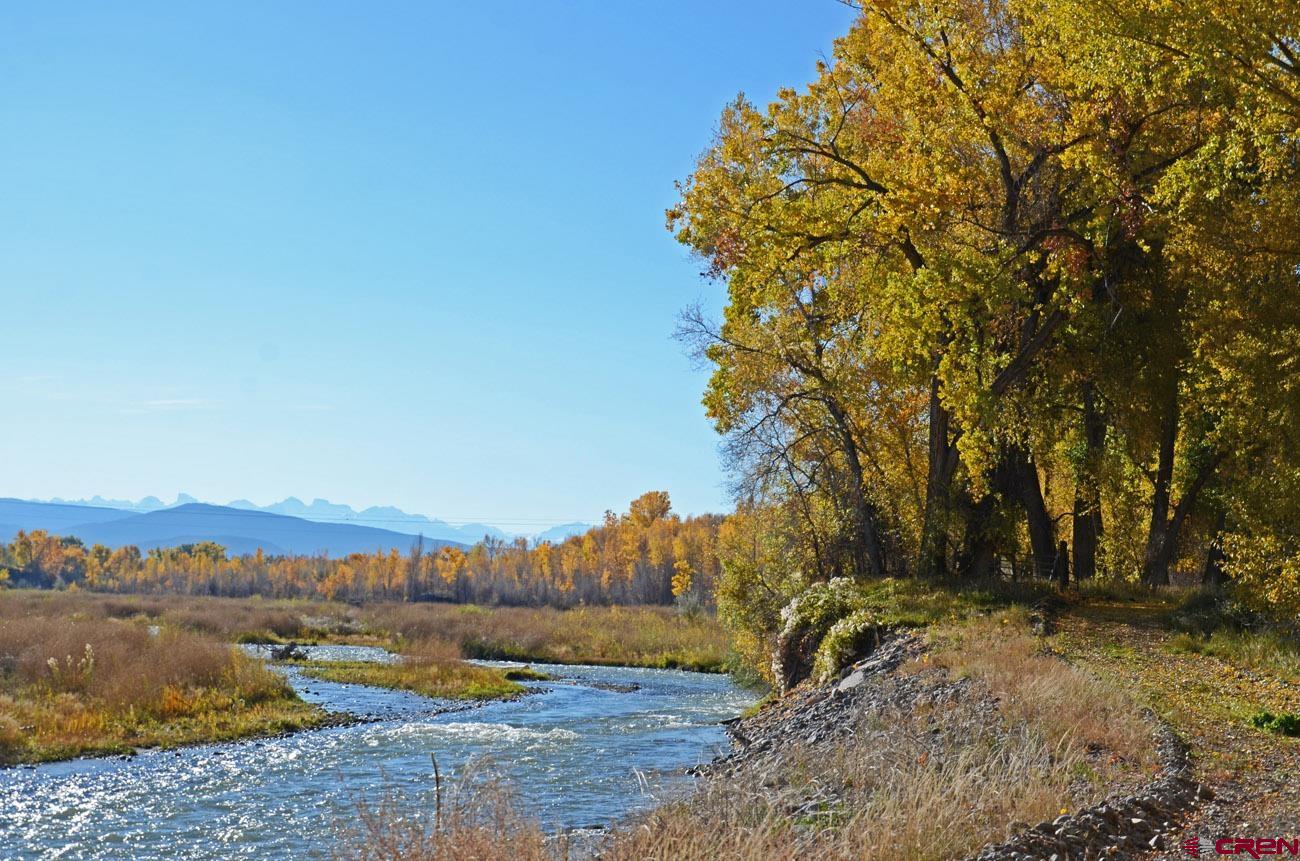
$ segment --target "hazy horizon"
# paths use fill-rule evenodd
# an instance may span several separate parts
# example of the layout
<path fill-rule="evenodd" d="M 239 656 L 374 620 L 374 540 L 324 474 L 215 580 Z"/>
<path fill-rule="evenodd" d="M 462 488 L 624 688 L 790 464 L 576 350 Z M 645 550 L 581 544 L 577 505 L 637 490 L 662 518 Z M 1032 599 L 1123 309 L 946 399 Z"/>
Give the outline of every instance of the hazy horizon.
<path fill-rule="evenodd" d="M 344 501 L 319 498 L 305 499 L 291 494 L 281 499 L 259 502 L 242 497 L 229 500 L 203 499 L 183 491 L 168 495 L 151 494 L 135 499 L 113 498 L 101 494 L 72 498 L 54 496 L 22 498 L 26 502 L 111 508 L 142 513 L 194 503 L 224 507 L 232 507 L 263 511 L 277 511 L 287 503 L 297 503 L 307 509 L 319 506 L 349 510 L 350 516 L 337 511 L 333 517 L 321 511 L 308 514 L 289 514 L 321 522 L 355 523 L 386 528 L 397 521 L 391 514 L 404 515 L 412 520 L 407 526 L 414 529 L 417 518 L 424 518 L 431 522 L 463 530 L 467 527 L 489 526 L 509 537 L 534 537 L 566 527 L 598 525 L 600 519 L 554 521 L 549 519 L 536 521 L 518 521 L 503 525 L 470 518 L 444 517 L 434 512 L 408 511 L 395 506 L 357 506 Z"/>

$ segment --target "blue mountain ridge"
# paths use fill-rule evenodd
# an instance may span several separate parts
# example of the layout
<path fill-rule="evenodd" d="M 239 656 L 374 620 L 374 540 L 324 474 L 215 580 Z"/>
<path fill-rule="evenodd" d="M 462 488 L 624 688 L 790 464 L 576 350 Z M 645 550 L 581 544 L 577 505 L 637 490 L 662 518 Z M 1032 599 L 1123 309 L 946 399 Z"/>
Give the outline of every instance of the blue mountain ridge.
<path fill-rule="evenodd" d="M 458 543 L 473 544 L 487 537 L 508 540 L 515 536 L 489 524 L 469 523 L 457 526 L 440 519 L 409 513 L 393 506 L 372 506 L 358 511 L 348 505 L 317 498 L 307 503 L 296 497 L 290 496 L 276 503 L 260 506 L 246 499 L 233 500 L 224 507 L 240 510 L 268 512 L 323 523 L 353 523 L 378 529 Z M 138 501 L 105 498 L 97 495 L 87 500 L 66 500 L 55 498 L 48 503 L 88 507 L 120 509 L 132 513 L 147 513 L 199 502 L 194 496 L 180 492 L 173 503 L 169 504 L 152 495 Z M 574 522 L 554 526 L 532 537 L 533 544 L 548 541 L 559 543 L 569 536 L 582 533 L 591 527 L 588 523 Z M 0 507 L 0 524 L 11 523 Z"/>
<path fill-rule="evenodd" d="M 414 534 L 349 523 L 322 523 L 286 515 L 198 503 L 189 503 L 140 514 L 126 510 L 0 499 L 0 540 L 9 541 L 18 530 L 45 529 L 55 534 L 79 537 L 86 545 L 103 544 L 114 548 L 130 544 L 146 549 L 215 540 L 234 554 L 250 553 L 259 548 L 271 555 L 286 553 L 342 556 L 351 553 L 385 552 L 394 547 L 405 553 L 418 540 Z M 425 550 L 435 550 L 446 545 L 465 546 L 461 543 L 427 536 L 424 541 Z"/>

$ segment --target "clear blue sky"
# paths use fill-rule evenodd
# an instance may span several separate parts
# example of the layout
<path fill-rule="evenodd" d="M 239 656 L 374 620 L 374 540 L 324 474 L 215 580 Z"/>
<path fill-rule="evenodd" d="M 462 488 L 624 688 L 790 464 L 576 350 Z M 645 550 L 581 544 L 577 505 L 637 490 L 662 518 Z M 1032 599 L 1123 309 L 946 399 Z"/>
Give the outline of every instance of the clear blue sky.
<path fill-rule="evenodd" d="M 678 310 L 697 299 L 719 308 L 720 294 L 664 229 L 663 211 L 713 133 L 721 107 L 739 91 L 766 102 L 779 86 L 805 82 L 852 14 L 834 0 L 502 2 L 9 3 L 0 12 L 0 292 L 3 316 L 0 497 L 165 496 L 184 491 L 209 501 L 323 497 L 357 506 L 388 504 L 452 520 L 482 519 L 527 532 L 537 523 L 592 518 L 650 488 L 668 489 L 683 513 L 727 506 L 715 436 L 698 402 L 705 379 L 670 338 Z"/>

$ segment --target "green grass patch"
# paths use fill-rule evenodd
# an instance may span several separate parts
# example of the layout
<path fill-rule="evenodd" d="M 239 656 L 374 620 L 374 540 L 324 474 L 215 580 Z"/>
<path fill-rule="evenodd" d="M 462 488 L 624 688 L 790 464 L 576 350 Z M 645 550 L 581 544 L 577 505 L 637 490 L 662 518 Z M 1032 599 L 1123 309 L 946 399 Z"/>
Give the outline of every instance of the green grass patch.
<path fill-rule="evenodd" d="M 458 661 L 441 662 L 409 661 L 386 663 L 355 661 L 297 661 L 305 676 L 328 681 L 403 690 L 434 698 L 480 700 L 505 698 L 519 695 L 526 690 L 523 686 L 508 676 L 508 670 L 476 666 Z"/>
<path fill-rule="evenodd" d="M 855 603 L 862 609 L 873 610 L 880 624 L 907 627 L 925 627 L 941 621 L 962 619 L 974 615 L 982 615 L 1015 605 L 1031 605 L 1044 600 L 1054 599 L 1056 593 L 1053 587 L 1040 581 L 976 580 L 945 579 L 932 581 L 889 578 L 861 583 L 861 598 Z"/>
<path fill-rule="evenodd" d="M 1219 630 L 1206 637 L 1188 632 L 1180 632 L 1168 640 L 1167 648 L 1174 653 L 1207 655 L 1217 657 L 1234 666 L 1255 670 L 1277 677 L 1293 681 L 1300 681 L 1300 650 L 1295 642 L 1272 631 L 1259 632 Z"/>
<path fill-rule="evenodd" d="M 552 676 L 544 672 L 537 670 L 530 666 L 515 668 L 506 668 L 504 672 L 506 678 L 511 681 L 547 681 L 552 679 Z"/>
<path fill-rule="evenodd" d="M 1289 737 L 1300 737 L 1300 714 L 1292 713 L 1273 714 L 1267 711 L 1261 711 L 1251 716 L 1249 720 L 1252 726 Z"/>

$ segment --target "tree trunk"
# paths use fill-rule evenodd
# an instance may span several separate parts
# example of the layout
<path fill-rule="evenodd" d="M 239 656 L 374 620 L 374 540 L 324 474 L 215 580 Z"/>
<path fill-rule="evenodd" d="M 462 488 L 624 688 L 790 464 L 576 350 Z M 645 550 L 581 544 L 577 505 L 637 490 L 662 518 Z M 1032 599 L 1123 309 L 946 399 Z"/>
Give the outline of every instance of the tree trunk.
<path fill-rule="evenodd" d="M 1172 384 L 1162 425 L 1148 536 L 1144 557 L 1142 580 L 1147 585 L 1169 585 L 1169 567 L 1172 561 L 1169 515 L 1171 486 L 1173 474 L 1179 415 L 1176 379 Z"/>
<path fill-rule="evenodd" d="M 1066 541 L 1062 540 L 1058 544 L 1053 562 L 1052 577 L 1060 589 L 1065 590 L 1069 585 L 1070 570 L 1069 549 Z"/>
<path fill-rule="evenodd" d="M 972 506 L 967 517 L 961 553 L 958 560 L 958 572 L 961 577 L 978 579 L 991 577 L 994 573 L 995 551 L 994 543 L 990 534 L 992 516 L 996 509 L 996 495 L 991 492 Z"/>
<path fill-rule="evenodd" d="M 958 561 L 958 572 L 963 577 L 982 578 L 994 576 L 997 559 L 997 536 L 992 532 L 999 499 L 1018 496 L 1010 455 L 1003 450 L 996 466 L 989 477 L 989 491 L 980 501 L 971 504 L 967 501 L 965 524 L 961 555 Z"/>
<path fill-rule="evenodd" d="M 1100 491 L 1100 471 L 1106 432 L 1105 418 L 1097 407 L 1094 385 L 1089 381 L 1082 386 L 1083 418 L 1085 445 L 1085 464 L 1076 484 L 1073 517 L 1073 532 L 1072 537 L 1075 577 L 1078 582 L 1093 578 L 1097 572 L 1097 552 L 1103 533 Z"/>
<path fill-rule="evenodd" d="M 1225 556 L 1222 545 L 1223 534 L 1226 526 L 1226 517 L 1225 512 L 1221 510 L 1218 514 L 1213 539 L 1207 552 L 1202 574 L 1202 585 L 1214 589 L 1222 588 L 1226 583 L 1228 578 L 1223 566 Z"/>
<path fill-rule="evenodd" d="M 1028 453 L 1022 449 L 1016 448 L 1009 452 L 1018 497 L 1025 512 L 1033 559 L 1034 575 L 1041 577 L 1051 577 L 1057 553 L 1053 524 L 1046 508 L 1036 468 Z"/>
<path fill-rule="evenodd" d="M 1080 582 L 1090 579 L 1096 575 L 1096 556 L 1099 540 L 1098 529 L 1099 515 L 1093 508 L 1093 503 L 1083 498 L 1084 488 L 1076 488 L 1072 518 L 1072 539 L 1076 580 Z"/>
<path fill-rule="evenodd" d="M 918 573 L 921 577 L 937 577 L 947 573 L 947 525 L 951 507 L 951 483 L 956 464 L 956 454 L 949 440 L 950 415 L 941 402 L 939 381 L 936 376 L 931 382 L 929 405 L 929 445 L 927 478 Z"/>
<path fill-rule="evenodd" d="M 840 436 L 851 478 L 850 503 L 856 522 L 852 525 L 850 537 L 850 550 L 855 574 L 860 577 L 882 577 L 885 573 L 885 563 L 878 525 L 878 512 L 867 496 L 860 456 L 847 415 L 833 399 L 828 398 L 826 403 Z"/>

